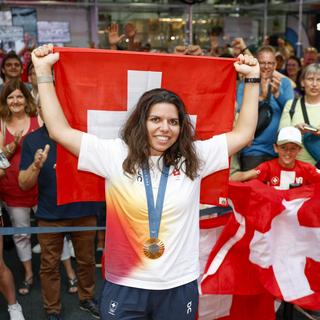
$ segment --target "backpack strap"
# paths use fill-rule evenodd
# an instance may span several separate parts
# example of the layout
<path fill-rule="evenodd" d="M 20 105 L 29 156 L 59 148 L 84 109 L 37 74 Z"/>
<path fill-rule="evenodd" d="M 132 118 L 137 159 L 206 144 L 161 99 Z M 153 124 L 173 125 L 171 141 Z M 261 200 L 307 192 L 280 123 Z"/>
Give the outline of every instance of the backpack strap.
<path fill-rule="evenodd" d="M 292 121 L 293 115 L 294 115 L 297 102 L 299 99 L 300 98 L 294 98 L 293 102 L 292 103 L 291 107 L 289 111 L 289 113 L 291 121 Z"/>
<path fill-rule="evenodd" d="M 305 102 L 304 95 L 301 99 L 301 107 L 305 123 L 310 125 L 310 123 L 307 112 L 305 104 Z"/>
<path fill-rule="evenodd" d="M 269 84 L 268 87 L 266 99 L 268 102 L 269 103 L 270 103 L 271 95 L 271 84 Z"/>

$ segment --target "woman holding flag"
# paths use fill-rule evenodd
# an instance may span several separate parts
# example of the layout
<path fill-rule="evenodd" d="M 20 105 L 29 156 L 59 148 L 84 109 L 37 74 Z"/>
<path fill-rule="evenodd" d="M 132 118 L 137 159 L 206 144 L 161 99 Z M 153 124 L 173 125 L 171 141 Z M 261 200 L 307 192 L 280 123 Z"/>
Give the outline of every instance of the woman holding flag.
<path fill-rule="evenodd" d="M 240 115 L 236 125 L 232 131 L 204 141 L 194 141 L 192 126 L 182 101 L 176 94 L 164 89 L 155 89 L 145 92 L 141 97 L 122 130 L 122 139 L 103 139 L 71 128 L 65 117 L 56 94 L 51 70 L 53 65 L 59 58 L 59 53 L 53 53 L 52 45 L 45 45 L 34 50 L 32 56 L 37 76 L 40 98 L 45 122 L 51 137 L 79 158 L 78 169 L 88 171 L 106 178 L 106 200 L 108 205 L 105 262 L 105 281 L 100 301 L 101 319 L 196 319 L 198 300 L 197 279 L 199 275 L 199 203 L 201 179 L 214 172 L 228 168 L 229 162 L 228 157 L 238 151 L 252 140 L 256 128 L 260 75 L 259 65 L 254 57 L 240 55 L 234 65 L 236 70 L 245 77 L 246 86 Z"/>

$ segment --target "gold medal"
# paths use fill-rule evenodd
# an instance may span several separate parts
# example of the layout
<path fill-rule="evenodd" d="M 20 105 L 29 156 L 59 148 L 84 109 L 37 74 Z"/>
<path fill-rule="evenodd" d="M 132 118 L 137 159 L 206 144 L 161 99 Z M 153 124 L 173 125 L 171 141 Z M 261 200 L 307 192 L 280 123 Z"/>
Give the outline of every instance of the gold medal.
<path fill-rule="evenodd" d="M 165 249 L 165 245 L 164 244 L 160 239 L 156 238 L 150 238 L 144 243 L 143 248 L 144 255 L 151 259 L 157 259 L 163 255 Z"/>

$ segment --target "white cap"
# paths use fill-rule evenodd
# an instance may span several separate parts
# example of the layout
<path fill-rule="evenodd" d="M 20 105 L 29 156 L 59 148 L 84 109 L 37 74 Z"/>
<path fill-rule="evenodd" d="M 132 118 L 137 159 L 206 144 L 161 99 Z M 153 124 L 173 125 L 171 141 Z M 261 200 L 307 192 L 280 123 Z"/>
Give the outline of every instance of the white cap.
<path fill-rule="evenodd" d="M 291 127 L 285 127 L 281 129 L 280 130 L 278 134 L 277 141 L 276 145 L 282 145 L 288 143 L 294 143 L 300 146 L 302 146 L 302 138 L 300 130 L 294 127 L 290 126 Z"/>

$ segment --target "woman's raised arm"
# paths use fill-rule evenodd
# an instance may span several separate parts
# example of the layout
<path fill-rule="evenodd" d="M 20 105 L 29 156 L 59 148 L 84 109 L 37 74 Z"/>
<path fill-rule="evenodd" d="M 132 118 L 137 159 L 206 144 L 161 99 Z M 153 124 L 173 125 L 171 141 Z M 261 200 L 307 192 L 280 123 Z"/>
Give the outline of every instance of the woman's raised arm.
<path fill-rule="evenodd" d="M 235 68 L 238 73 L 245 77 L 245 86 L 243 100 L 241 110 L 234 128 L 231 132 L 227 133 L 227 140 L 229 156 L 237 152 L 251 142 L 254 136 L 257 122 L 260 78 L 260 68 L 257 59 L 250 55 L 244 55 L 240 54 L 236 63 L 235 61 Z"/>
<path fill-rule="evenodd" d="M 59 59 L 59 53 L 53 53 L 53 45 L 43 45 L 32 51 L 32 59 L 37 77 L 39 95 L 40 97 L 40 101 L 44 122 L 48 130 L 50 137 L 58 143 L 60 144 L 72 153 L 77 156 L 79 155 L 81 141 L 83 132 L 75 129 L 71 128 L 63 112 L 55 90 L 52 74 L 52 67 Z"/>

